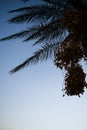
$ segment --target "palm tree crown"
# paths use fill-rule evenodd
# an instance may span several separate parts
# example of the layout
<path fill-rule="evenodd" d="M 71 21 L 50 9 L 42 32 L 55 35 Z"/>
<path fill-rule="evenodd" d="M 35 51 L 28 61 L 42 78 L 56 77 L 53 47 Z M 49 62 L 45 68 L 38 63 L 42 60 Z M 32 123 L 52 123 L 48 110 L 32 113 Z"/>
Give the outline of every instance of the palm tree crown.
<path fill-rule="evenodd" d="M 18 38 L 23 38 L 24 43 L 34 39 L 36 41 L 32 44 L 35 45 L 40 44 L 41 48 L 25 61 L 21 64 L 16 67 L 12 70 L 11 69 L 10 73 L 13 73 L 33 63 L 38 63 L 39 60 L 47 60 L 50 56 L 51 58 L 55 58 L 54 62 L 56 66 L 60 68 L 64 68 L 67 72 L 65 76 L 65 88 L 62 90 L 68 95 L 78 95 L 83 94 L 84 90 L 84 89 L 87 85 L 85 79 L 85 74 L 83 71 L 82 67 L 79 63 L 79 62 L 83 57 L 84 61 L 87 57 L 87 6 L 87 1 L 85 0 L 42 0 L 44 4 L 30 6 L 9 11 L 9 13 L 14 13 L 15 11 L 18 15 L 14 17 L 9 20 L 9 23 L 23 24 L 24 23 L 30 24 L 32 21 L 33 25 L 33 26 L 23 30 L 23 31 L 13 34 L 4 38 L 0 39 L 0 41 L 3 41 Z M 78 74 L 82 77 L 82 80 L 79 79 Z"/>

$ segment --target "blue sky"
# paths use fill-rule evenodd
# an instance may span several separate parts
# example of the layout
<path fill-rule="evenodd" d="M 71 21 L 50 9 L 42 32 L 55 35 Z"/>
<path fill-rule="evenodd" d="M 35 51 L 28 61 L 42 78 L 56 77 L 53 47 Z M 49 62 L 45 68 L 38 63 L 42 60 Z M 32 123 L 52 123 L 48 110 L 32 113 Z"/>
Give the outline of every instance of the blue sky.
<path fill-rule="evenodd" d="M 12 75 L 9 74 L 9 71 L 16 66 L 22 62 L 28 57 L 32 55 L 33 51 L 31 44 L 34 41 L 32 41 L 28 43 L 23 43 L 19 38 L 18 40 L 14 40 L 2 42 L 0 44 L 0 60 L 1 58 L 0 67 L 0 130 L 87 130 L 87 90 L 81 97 L 81 98 L 75 96 L 71 97 L 62 97 L 63 94 L 61 90 L 63 85 L 64 76 L 64 72 L 61 71 L 55 67 L 52 61 L 48 60 L 48 62 L 42 62 L 35 66 L 33 65 L 18 72 Z M 22 3 L 18 0 L 12 1 L 14 0 L 3 0 L 1 1 L 0 2 L 0 19 L 1 17 L 0 24 L 0 33 L 0 38 L 16 32 L 22 30 L 27 25 L 22 25 L 8 24 L 6 21 L 13 15 L 9 15 L 7 12 L 12 9 L 13 9 L 28 5 Z M 39 1 L 33 1 L 29 3 L 30 5 L 34 3 Z M 85 66 L 84 68 L 87 73 L 87 69 Z"/>

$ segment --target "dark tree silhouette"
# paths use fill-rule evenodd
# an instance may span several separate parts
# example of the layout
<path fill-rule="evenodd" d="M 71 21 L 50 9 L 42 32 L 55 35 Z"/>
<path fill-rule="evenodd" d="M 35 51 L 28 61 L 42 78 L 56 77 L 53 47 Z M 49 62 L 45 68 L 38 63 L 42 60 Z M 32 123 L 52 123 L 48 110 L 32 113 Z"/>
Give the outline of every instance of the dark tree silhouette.
<path fill-rule="evenodd" d="M 31 22 L 36 23 L 31 27 L 29 27 L 20 32 L 11 35 L 1 39 L 0 40 L 3 41 L 18 38 L 23 38 L 23 42 L 27 42 L 31 40 L 36 40 L 33 45 L 37 45 L 37 44 L 41 45 L 41 48 L 36 52 L 35 52 L 33 56 L 28 58 L 28 59 L 21 64 L 16 67 L 12 70 L 11 69 L 10 73 L 13 73 L 33 63 L 38 63 L 39 60 L 47 60 L 49 57 L 54 58 L 54 64 L 61 69 L 65 69 L 66 70 L 65 81 L 65 88 L 63 89 L 64 93 L 68 95 L 68 96 L 77 95 L 79 96 L 84 93 L 84 89 L 87 88 L 87 85 L 85 79 L 86 75 L 83 71 L 82 67 L 79 62 L 79 61 L 83 59 L 86 60 L 87 58 L 87 0 L 42 0 L 44 4 L 30 6 L 9 11 L 9 13 L 14 13 L 14 12 L 18 13 L 18 15 L 10 19 L 9 22 L 10 23 L 22 24 L 26 22 L 26 23 L 30 24 Z"/>

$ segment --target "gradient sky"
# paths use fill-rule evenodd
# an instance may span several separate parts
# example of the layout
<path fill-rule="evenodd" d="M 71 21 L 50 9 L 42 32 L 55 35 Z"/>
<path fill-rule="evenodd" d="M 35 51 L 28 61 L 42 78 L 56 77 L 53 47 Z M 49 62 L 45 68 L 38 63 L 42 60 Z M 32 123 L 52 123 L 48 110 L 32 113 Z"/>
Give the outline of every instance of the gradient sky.
<path fill-rule="evenodd" d="M 64 77 L 64 72 L 61 71 L 55 67 L 52 61 L 48 60 L 48 62 L 39 63 L 39 64 L 35 66 L 33 65 L 18 72 L 12 75 L 9 74 L 9 71 L 16 66 L 22 62 L 27 58 L 32 55 L 33 52 L 35 48 L 33 50 L 30 43 L 34 41 L 32 41 L 28 43 L 23 43 L 19 38 L 18 40 L 14 40 L 2 42 L 0 44 L 0 61 L 1 59 L 0 66 L 0 130 L 87 130 L 87 90 L 80 98 L 75 96 L 71 97 L 66 96 L 62 97 L 63 94 L 61 90 L 63 85 Z M 8 24 L 6 21 L 13 15 L 9 15 L 7 12 L 12 9 L 18 8 L 24 6 L 28 5 L 26 4 L 28 3 L 24 4 L 18 0 L 1 0 L 0 3 L 0 38 L 16 32 L 22 30 L 27 25 L 22 25 Z M 31 2 L 29 2 L 29 6 L 30 5 L 36 2 L 39 2 L 39 0 L 34 1 L 34 0 Z M 87 69 L 85 66 L 84 69 L 87 73 Z"/>

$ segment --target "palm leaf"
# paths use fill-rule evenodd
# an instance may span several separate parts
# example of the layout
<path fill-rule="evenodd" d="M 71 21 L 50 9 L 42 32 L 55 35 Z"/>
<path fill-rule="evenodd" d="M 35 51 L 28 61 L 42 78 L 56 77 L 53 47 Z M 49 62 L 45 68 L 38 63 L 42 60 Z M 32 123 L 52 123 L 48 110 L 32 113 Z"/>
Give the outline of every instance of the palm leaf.
<path fill-rule="evenodd" d="M 58 18 L 56 17 L 58 17 L 60 13 L 58 9 L 53 6 L 45 5 L 39 5 L 41 6 L 37 5 L 39 6 L 34 6 L 30 7 L 22 8 L 10 11 L 11 12 L 21 12 L 23 13 L 16 16 L 17 17 L 12 18 L 7 22 L 12 23 L 14 23 L 21 24 L 25 22 L 29 23 L 28 22 L 36 21 L 41 20 L 39 21 L 44 20 L 42 21 L 46 20 L 46 21 L 52 17 Z"/>
<path fill-rule="evenodd" d="M 25 12 L 26 13 L 32 13 L 30 12 L 34 13 L 33 12 L 35 13 L 39 11 L 45 11 L 47 8 L 50 9 L 54 6 L 44 5 L 32 5 L 34 6 L 29 6 L 20 8 L 13 10 L 11 10 L 7 13 L 17 13 L 15 12 L 21 13 Z"/>
<path fill-rule="evenodd" d="M 9 40 L 18 38 L 22 38 L 28 35 L 29 35 L 29 30 L 28 29 L 23 31 L 22 31 L 18 33 L 16 33 L 12 35 L 10 35 L 1 39 L 0 40 L 1 41 Z"/>
<path fill-rule="evenodd" d="M 14 39 L 19 38 L 23 38 L 23 42 L 24 40 L 25 42 L 31 40 L 35 40 L 37 41 L 33 44 L 35 45 L 35 44 L 43 42 L 43 41 L 52 40 L 56 38 L 61 37 L 61 33 L 62 34 L 64 30 L 62 30 L 60 25 L 61 25 L 60 21 L 59 21 L 55 20 L 57 21 L 52 21 L 51 23 L 51 21 L 48 23 L 43 23 L 40 25 L 33 27 L 31 27 L 18 33 L 16 33 L 7 37 L 0 39 L 0 41 L 2 41 Z"/>
<path fill-rule="evenodd" d="M 58 3 L 58 1 L 56 0 L 41 0 L 49 4 L 57 5 Z"/>
<path fill-rule="evenodd" d="M 12 74 L 20 70 L 20 69 L 24 69 L 22 68 L 26 67 L 31 64 L 35 64 L 39 62 L 39 61 L 43 61 L 49 59 L 47 58 L 52 58 L 53 56 L 53 59 L 56 52 L 57 48 L 58 50 L 59 42 L 55 42 L 55 43 L 46 44 L 45 46 L 42 46 L 42 48 L 35 52 L 33 56 L 30 57 L 25 61 L 21 64 L 10 71 L 11 75 Z"/>
<path fill-rule="evenodd" d="M 58 21 L 52 21 L 54 22 L 50 22 L 47 24 L 42 23 L 42 24 L 36 27 L 32 28 L 32 30 L 33 30 L 31 35 L 27 37 L 24 41 L 28 41 L 34 39 L 38 39 L 39 37 L 39 41 L 41 38 L 41 41 L 49 40 L 50 38 L 50 40 L 53 39 L 58 38 L 58 35 L 59 37 L 62 31 L 63 31 L 60 26 L 60 22 Z M 38 40 L 37 44 L 39 42 Z"/>

